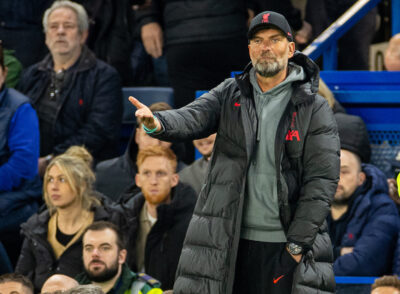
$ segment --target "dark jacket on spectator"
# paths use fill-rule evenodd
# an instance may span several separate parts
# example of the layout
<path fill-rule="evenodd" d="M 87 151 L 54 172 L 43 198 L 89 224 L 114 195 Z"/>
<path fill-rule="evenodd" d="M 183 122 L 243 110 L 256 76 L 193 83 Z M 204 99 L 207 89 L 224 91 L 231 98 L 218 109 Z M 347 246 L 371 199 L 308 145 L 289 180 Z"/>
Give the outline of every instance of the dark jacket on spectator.
<path fill-rule="evenodd" d="M 111 158 L 117 154 L 122 111 L 121 88 L 117 72 L 109 65 L 95 58 L 94 54 L 87 48 L 83 47 L 81 56 L 78 60 L 77 67 L 73 70 L 70 84 L 60 93 L 61 106 L 57 111 L 57 116 L 53 131 L 54 145 L 53 154 L 61 154 L 72 145 L 84 145 L 91 153 L 96 161 Z M 32 99 L 33 106 L 44 96 L 50 82 L 53 69 L 53 62 L 50 53 L 44 60 L 28 68 L 23 74 L 20 80 L 19 89 Z M 40 154 L 43 156 L 48 154 Z"/>
<path fill-rule="evenodd" d="M 165 140 L 191 140 L 206 137 L 217 131 L 217 135 L 205 185 L 200 194 L 188 229 L 177 272 L 177 277 L 174 287 L 174 294 L 202 293 L 231 294 L 233 285 L 235 266 L 240 235 L 244 197 L 246 197 L 246 179 L 249 165 L 253 159 L 257 136 L 257 114 L 253 97 L 253 92 L 249 77 L 250 65 L 234 79 L 228 79 L 187 106 L 177 110 L 167 110 L 155 114 L 164 127 L 163 131 L 152 136 Z M 335 283 L 331 263 L 333 259 L 330 241 L 325 220 L 330 210 L 330 203 L 334 195 L 339 177 L 339 151 L 340 147 L 335 120 L 326 100 L 316 94 L 318 90 L 318 68 L 308 57 L 296 51 L 290 61 L 303 67 L 306 77 L 304 81 L 293 83 L 293 94 L 279 122 L 275 142 L 276 150 L 275 155 L 279 209 L 279 216 L 288 241 L 302 245 L 306 252 L 294 272 L 292 293 L 334 293 Z M 296 132 L 300 133 L 298 140 L 290 136 Z"/>
<path fill-rule="evenodd" d="M 147 238 L 145 250 L 145 272 L 161 282 L 162 289 L 172 289 L 175 278 L 175 274 L 182 248 L 188 225 L 191 218 L 196 201 L 196 195 L 192 187 L 179 183 L 171 192 L 172 198 L 170 204 L 162 204 L 157 207 L 157 220 L 151 229 Z M 135 257 L 136 239 L 139 228 L 139 219 L 141 210 L 145 202 L 144 194 L 140 193 L 122 205 L 128 218 L 127 223 L 130 228 L 129 234 L 130 238 L 128 244 L 128 252 L 130 252 L 128 263 L 129 267 L 136 271 L 138 270 L 135 261 Z"/>
<path fill-rule="evenodd" d="M 215 40 L 220 40 L 245 37 L 247 32 L 246 23 L 248 16 L 246 7 L 246 0 L 221 0 L 217 1 L 213 0 L 198 1 L 194 0 L 184 1 L 172 1 L 154 0 L 149 9 L 138 10 L 135 14 L 138 22 L 139 27 L 151 22 L 158 22 L 163 27 L 166 41 L 166 45 L 173 44 L 199 42 Z"/>
<path fill-rule="evenodd" d="M 64 274 L 73 277 L 83 271 L 82 254 L 82 236 L 76 242 L 66 249 L 59 259 L 55 258 L 52 248 L 47 238 L 48 230 L 48 224 L 50 217 L 48 209 L 38 214 L 33 215 L 27 222 L 21 225 L 21 231 L 25 238 L 19 259 L 15 271 L 24 275 L 32 281 L 36 290 L 40 290 L 47 278 L 54 274 Z M 110 221 L 118 225 L 123 226 L 123 220 L 120 214 L 107 205 L 105 206 L 95 206 L 91 209 L 94 211 L 94 221 Z"/>
<path fill-rule="evenodd" d="M 75 2 L 82 4 L 86 10 L 91 21 L 89 29 L 89 34 L 87 42 L 88 47 L 95 53 L 96 57 L 106 62 L 115 68 L 119 72 L 123 85 L 127 85 L 131 82 L 130 54 L 132 50 L 132 36 L 131 32 L 132 24 L 132 10 L 129 0 L 76 0 Z"/>
<path fill-rule="evenodd" d="M 264 11 L 272 11 L 277 12 L 285 16 L 289 23 L 291 27 L 294 31 L 300 30 L 303 24 L 300 10 L 294 7 L 291 0 L 254 0 L 255 10 L 255 15 Z"/>
<path fill-rule="evenodd" d="M 392 261 L 398 233 L 399 229 L 399 216 L 396 206 L 388 195 L 388 186 L 385 175 L 375 166 L 368 164 L 363 164 L 362 168 L 367 177 L 366 182 L 354 192 L 357 194 L 348 209 L 348 212 L 343 216 L 347 221 L 344 225 L 342 236 L 332 236 L 335 257 L 337 257 L 334 263 L 334 273 L 338 276 L 380 276 L 392 273 Z M 354 252 L 340 256 L 340 250 L 344 247 L 354 247 Z M 334 224 L 329 215 L 328 219 L 331 232 L 335 232 Z M 341 241 L 335 245 L 335 240 Z"/>
<path fill-rule="evenodd" d="M 95 167 L 96 179 L 96 190 L 112 199 L 112 200 L 116 201 L 122 197 L 130 197 L 140 192 L 140 188 L 135 185 L 135 176 L 137 172 L 136 161 L 138 150 L 138 146 L 135 141 L 136 128 L 134 128 L 124 155 L 101 162 Z M 175 143 L 170 147 L 174 151 L 178 158 L 183 154 L 184 148 L 182 143 Z M 186 166 L 182 161 L 178 161 L 177 171 L 182 169 Z"/>

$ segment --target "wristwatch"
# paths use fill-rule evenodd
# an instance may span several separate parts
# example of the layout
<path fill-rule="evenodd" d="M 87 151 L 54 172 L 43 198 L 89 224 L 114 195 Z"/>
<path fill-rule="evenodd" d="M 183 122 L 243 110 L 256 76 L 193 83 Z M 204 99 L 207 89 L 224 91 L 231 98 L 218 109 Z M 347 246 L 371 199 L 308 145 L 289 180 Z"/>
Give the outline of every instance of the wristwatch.
<path fill-rule="evenodd" d="M 301 254 L 303 252 L 303 248 L 300 246 L 294 243 L 290 242 L 288 243 L 287 244 L 287 248 L 290 254 L 295 255 Z"/>

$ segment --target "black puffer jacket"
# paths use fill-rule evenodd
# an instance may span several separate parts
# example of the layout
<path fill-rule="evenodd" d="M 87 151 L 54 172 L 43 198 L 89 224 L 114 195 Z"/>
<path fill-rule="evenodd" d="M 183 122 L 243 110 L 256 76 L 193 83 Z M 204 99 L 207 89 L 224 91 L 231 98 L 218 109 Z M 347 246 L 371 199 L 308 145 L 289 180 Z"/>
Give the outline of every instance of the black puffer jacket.
<path fill-rule="evenodd" d="M 206 0 L 202 1 L 194 0 L 179 0 L 175 1 L 159 0 L 155 0 L 149 9 L 139 10 L 135 14 L 139 27 L 151 22 L 156 22 L 162 25 L 165 35 L 166 45 L 173 44 L 216 40 L 238 38 L 245 38 L 247 31 L 246 23 L 248 15 L 246 7 L 250 7 L 249 0 Z"/>
<path fill-rule="evenodd" d="M 227 80 L 189 105 L 178 110 L 167 111 L 156 114 L 164 127 L 164 131 L 156 136 L 162 139 L 179 140 L 203 138 L 217 131 L 217 136 L 205 186 L 200 193 L 192 219 L 188 229 L 177 272 L 177 279 L 174 285 L 174 294 L 204 293 L 221 294 L 232 293 L 236 258 L 240 232 L 248 166 L 254 154 L 257 130 L 257 114 L 252 96 L 252 91 L 247 68 L 243 74 Z M 302 66 L 306 74 L 306 81 L 295 83 L 293 94 L 279 123 L 275 143 L 275 154 L 278 198 L 281 220 L 288 241 L 302 245 L 307 250 L 295 271 L 292 293 L 333 293 L 335 286 L 332 264 L 332 250 L 325 222 L 339 177 L 339 152 L 340 148 L 335 119 L 325 99 L 316 95 L 318 87 L 318 67 L 303 54 L 297 52 L 290 61 Z"/>
<path fill-rule="evenodd" d="M 82 238 L 80 238 L 73 244 L 61 255 L 59 259 L 55 258 L 52 247 L 47 240 L 48 224 L 50 217 L 49 212 L 47 209 L 41 213 L 33 215 L 27 222 L 21 225 L 21 232 L 24 236 L 24 240 L 21 252 L 15 271 L 26 276 L 33 282 L 35 289 L 39 291 L 47 278 L 54 274 L 64 274 L 68 276 L 73 277 L 83 271 L 82 254 Z M 94 221 L 111 221 L 124 229 L 125 220 L 119 211 L 107 205 L 103 206 L 96 206 L 91 209 L 94 211 Z"/>
<path fill-rule="evenodd" d="M 145 272 L 160 281 L 163 290 L 172 289 L 175 279 L 175 274 L 182 248 L 188 225 L 190 221 L 197 198 L 194 190 L 189 186 L 179 183 L 176 187 L 172 189 L 172 198 L 170 204 L 163 204 L 157 207 L 157 221 L 151 229 L 147 238 L 145 250 Z M 133 253 L 136 251 L 136 239 L 139 228 L 139 223 L 140 213 L 145 201 L 141 192 L 122 205 L 128 217 L 128 226 L 130 226 L 128 248 L 128 252 Z M 134 253 L 129 255 L 128 265 L 132 270 L 137 271 Z"/>
<path fill-rule="evenodd" d="M 112 67 L 101 61 L 96 59 L 93 53 L 84 46 L 78 65 L 72 73 L 71 81 L 67 87 L 63 89 L 60 95 L 62 102 L 56 114 L 56 121 L 53 129 L 54 145 L 53 154 L 60 154 L 73 145 L 85 145 L 97 161 L 111 158 L 117 155 L 122 111 L 121 87 L 117 72 Z M 47 55 L 42 61 L 30 67 L 23 73 L 18 87 L 21 92 L 31 98 L 34 106 L 46 91 L 51 79 L 52 60 L 51 55 Z"/>

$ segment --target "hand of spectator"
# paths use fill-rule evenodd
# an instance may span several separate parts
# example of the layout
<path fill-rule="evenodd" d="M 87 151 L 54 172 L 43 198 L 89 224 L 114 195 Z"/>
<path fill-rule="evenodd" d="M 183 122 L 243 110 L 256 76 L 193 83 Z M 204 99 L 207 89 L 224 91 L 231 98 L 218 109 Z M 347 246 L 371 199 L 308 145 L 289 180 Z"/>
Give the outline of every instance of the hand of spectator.
<path fill-rule="evenodd" d="M 348 254 L 353 252 L 354 248 L 355 247 L 343 247 L 340 252 L 341 256 L 342 255 Z"/>
<path fill-rule="evenodd" d="M 248 16 L 247 27 L 251 26 L 250 25 L 251 20 L 254 18 L 255 14 L 253 10 L 248 8 L 247 10 L 248 12 Z"/>
<path fill-rule="evenodd" d="M 49 163 L 46 157 L 40 157 L 38 161 L 38 172 L 40 177 L 42 178 L 44 176 L 48 163 Z"/>
<path fill-rule="evenodd" d="M 154 58 L 158 58 L 162 56 L 163 44 L 163 32 L 161 27 L 158 23 L 154 22 L 152 22 L 142 26 L 141 31 L 141 38 L 146 51 L 146 52 Z"/>
<path fill-rule="evenodd" d="M 137 99 L 131 96 L 130 95 L 129 100 L 137 109 L 135 113 L 135 116 L 141 120 L 144 126 L 148 129 L 152 130 L 156 128 L 157 129 L 153 132 L 158 132 L 162 130 L 161 125 L 159 121 L 154 116 L 152 112 L 147 106 L 143 104 Z"/>
<path fill-rule="evenodd" d="M 400 205 L 400 198 L 398 192 L 398 188 L 397 184 L 396 179 L 391 178 L 387 179 L 387 180 L 389 188 L 389 195 L 394 202 L 398 205 Z"/>
<path fill-rule="evenodd" d="M 303 25 L 301 29 L 296 32 L 295 38 L 297 43 L 300 44 L 306 44 L 311 39 L 312 33 L 312 27 L 308 22 L 304 21 L 303 20 Z"/>

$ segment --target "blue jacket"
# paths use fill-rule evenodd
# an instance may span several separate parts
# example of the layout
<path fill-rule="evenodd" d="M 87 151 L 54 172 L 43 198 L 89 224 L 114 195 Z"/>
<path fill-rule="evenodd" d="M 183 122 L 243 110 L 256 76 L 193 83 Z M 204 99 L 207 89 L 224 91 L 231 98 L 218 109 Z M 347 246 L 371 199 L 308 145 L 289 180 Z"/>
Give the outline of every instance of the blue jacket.
<path fill-rule="evenodd" d="M 350 216 L 345 235 L 343 236 L 340 247 L 355 247 L 352 253 L 343 255 L 337 258 L 334 263 L 334 272 L 336 276 L 381 276 L 385 274 L 391 273 L 392 260 L 399 227 L 398 212 L 394 203 L 388 195 L 388 186 L 385 175 L 375 166 L 368 164 L 363 164 L 362 168 L 367 177 L 365 185 L 371 185 L 365 193 L 358 196 L 349 209 Z"/>
<path fill-rule="evenodd" d="M 39 143 L 39 133 L 38 120 L 35 112 L 29 103 L 29 98 L 12 89 L 3 88 L 0 92 L 0 215 L 4 215 L 16 206 L 30 198 L 37 198 L 41 197 L 41 187 L 39 179 L 37 175 L 38 171 Z"/>

